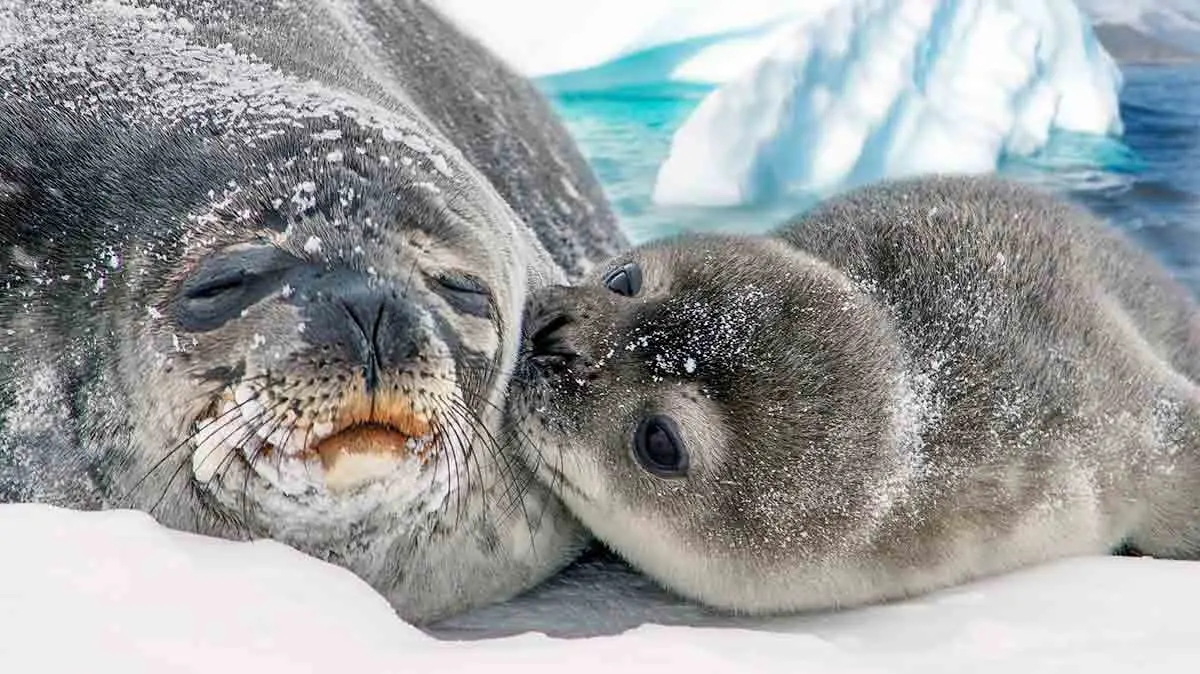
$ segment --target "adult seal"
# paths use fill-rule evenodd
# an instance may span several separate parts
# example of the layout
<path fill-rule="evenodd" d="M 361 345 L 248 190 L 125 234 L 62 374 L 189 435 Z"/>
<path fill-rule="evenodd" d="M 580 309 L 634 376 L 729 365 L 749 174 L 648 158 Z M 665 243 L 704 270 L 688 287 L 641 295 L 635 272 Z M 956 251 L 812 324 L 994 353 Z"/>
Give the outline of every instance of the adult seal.
<path fill-rule="evenodd" d="M 566 564 L 583 540 L 577 522 L 511 458 L 501 412 L 519 342 L 520 312 L 529 289 L 575 277 L 624 245 L 600 189 L 537 91 L 422 3 L 335 0 L 163 2 L 37 0 L 0 7 L 0 501 L 38 501 L 81 507 L 131 507 L 147 511 L 168 526 L 228 538 L 271 537 L 348 568 L 374 585 L 405 618 L 421 623 L 514 595 Z"/>
<path fill-rule="evenodd" d="M 754 614 L 839 607 L 903 597 L 1056 557 L 1108 552 L 1125 545 L 1159 557 L 1194 558 L 1200 551 L 1200 323 L 1194 301 L 1155 261 L 1085 212 L 1029 187 L 985 178 L 938 177 L 872 186 L 835 199 L 769 237 L 694 236 L 647 245 L 615 259 L 580 287 L 545 290 L 532 300 L 530 352 L 512 401 L 530 440 L 522 446 L 528 462 L 597 537 L 668 588 L 715 607 Z"/>

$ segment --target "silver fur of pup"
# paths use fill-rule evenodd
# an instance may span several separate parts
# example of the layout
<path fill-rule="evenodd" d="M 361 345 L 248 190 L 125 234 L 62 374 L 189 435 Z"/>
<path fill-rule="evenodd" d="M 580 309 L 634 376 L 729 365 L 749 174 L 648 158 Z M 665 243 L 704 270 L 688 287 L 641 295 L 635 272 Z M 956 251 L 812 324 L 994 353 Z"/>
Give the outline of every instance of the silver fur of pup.
<path fill-rule="evenodd" d="M 425 622 L 519 593 L 566 565 L 585 539 L 576 522 L 506 454 L 502 406 L 519 343 L 520 314 L 528 289 L 576 277 L 626 245 L 596 180 L 536 89 L 422 3 L 402 0 L 157 0 L 40 0 L 0 3 L 0 501 L 37 501 L 80 507 L 130 507 L 149 511 L 168 526 L 230 538 L 272 537 L 350 569 L 379 589 L 405 618 Z M 404 461 L 357 456 L 335 487 L 322 477 L 316 441 L 346 425 L 363 425 L 369 438 L 410 438 Z"/>
<path fill-rule="evenodd" d="M 641 246 L 599 269 L 579 287 L 547 289 L 534 296 L 529 314 L 535 342 L 514 404 L 524 416 L 526 461 L 600 539 L 666 587 L 709 606 L 746 613 L 774 613 L 841 607 L 900 598 L 1055 558 L 1131 548 L 1162 558 L 1196 558 L 1200 552 L 1200 320 L 1194 300 L 1155 260 L 1088 213 L 1034 188 L 989 178 L 935 177 L 870 186 L 836 198 L 769 237 L 690 236 Z M 691 463 L 686 477 L 660 478 L 645 470 L 632 451 L 634 428 L 652 413 L 673 418 Z M 634 262 L 644 277 L 638 294 L 627 298 L 604 287 L 604 272 Z"/>

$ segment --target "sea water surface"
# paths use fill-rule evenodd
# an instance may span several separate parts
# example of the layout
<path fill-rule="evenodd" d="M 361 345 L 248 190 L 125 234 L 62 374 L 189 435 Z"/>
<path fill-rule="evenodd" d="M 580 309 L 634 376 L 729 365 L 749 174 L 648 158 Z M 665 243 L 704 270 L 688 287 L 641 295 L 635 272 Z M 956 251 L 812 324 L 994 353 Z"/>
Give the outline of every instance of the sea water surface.
<path fill-rule="evenodd" d="M 1002 161 L 1000 173 L 1051 186 L 1109 219 L 1157 255 L 1194 291 L 1200 292 L 1200 65 L 1181 66 L 1127 66 L 1122 69 L 1125 81 L 1121 96 L 1121 114 L 1126 129 L 1120 139 L 1060 133 L 1039 156 Z M 772 202 L 737 208 L 690 208 L 657 206 L 651 199 L 657 169 L 667 154 L 672 135 L 712 88 L 698 85 L 650 84 L 636 87 L 569 93 L 548 93 L 601 180 L 631 239 L 636 243 L 690 231 L 762 233 L 813 206 L 819 199 L 812 194 L 796 194 Z"/>

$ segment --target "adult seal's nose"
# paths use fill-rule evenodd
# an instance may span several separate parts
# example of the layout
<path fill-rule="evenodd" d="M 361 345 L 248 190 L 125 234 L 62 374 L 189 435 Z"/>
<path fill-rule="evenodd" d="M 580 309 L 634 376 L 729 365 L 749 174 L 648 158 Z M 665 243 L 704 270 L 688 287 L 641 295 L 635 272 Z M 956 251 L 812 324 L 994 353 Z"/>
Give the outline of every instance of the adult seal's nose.
<path fill-rule="evenodd" d="M 400 369 L 417 358 L 420 345 L 418 328 L 420 317 L 415 307 L 402 290 L 394 285 L 361 273 L 347 270 L 323 274 L 298 287 L 294 298 L 305 318 L 305 339 L 327 359 L 340 359 L 361 365 L 367 393 L 373 393 L 378 385 L 381 373 Z"/>

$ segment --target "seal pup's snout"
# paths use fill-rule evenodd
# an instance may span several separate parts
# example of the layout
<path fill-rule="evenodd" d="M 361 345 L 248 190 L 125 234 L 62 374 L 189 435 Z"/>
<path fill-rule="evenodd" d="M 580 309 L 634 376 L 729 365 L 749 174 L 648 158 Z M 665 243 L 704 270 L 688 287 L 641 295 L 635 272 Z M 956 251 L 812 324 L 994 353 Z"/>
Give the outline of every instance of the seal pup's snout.
<path fill-rule="evenodd" d="M 530 350 L 532 357 L 540 359 L 549 359 L 553 358 L 571 360 L 578 357 L 578 353 L 565 336 L 565 329 L 574 322 L 570 316 L 563 314 L 548 317 L 533 333 L 530 338 Z"/>
<path fill-rule="evenodd" d="M 573 289 L 566 287 L 557 287 L 544 290 L 532 299 L 527 309 L 524 326 L 524 351 L 529 362 L 540 369 L 563 370 L 586 360 L 583 349 L 573 334 L 579 327 L 581 320 L 574 310 L 570 295 Z"/>

